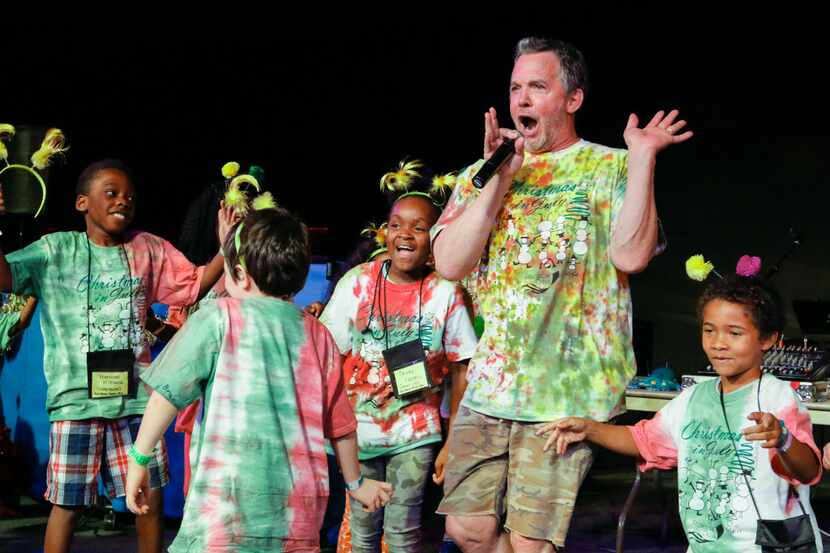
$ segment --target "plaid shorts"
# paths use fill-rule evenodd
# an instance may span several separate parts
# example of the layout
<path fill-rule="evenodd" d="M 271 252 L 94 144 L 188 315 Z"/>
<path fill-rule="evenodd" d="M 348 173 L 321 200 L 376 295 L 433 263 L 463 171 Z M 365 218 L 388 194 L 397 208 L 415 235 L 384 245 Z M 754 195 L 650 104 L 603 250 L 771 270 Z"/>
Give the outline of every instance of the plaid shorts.
<path fill-rule="evenodd" d="M 109 496 L 114 497 L 124 496 L 128 462 L 127 454 L 138 432 L 142 417 L 138 414 L 115 419 L 98 419 L 55 421 L 50 424 L 50 455 L 47 470 L 47 488 L 43 497 L 52 504 L 69 506 L 93 505 L 98 494 L 97 478 L 99 471 Z M 151 488 L 159 488 L 169 482 L 169 473 L 166 449 L 163 439 L 153 459 L 148 465 Z"/>
<path fill-rule="evenodd" d="M 591 465 L 593 457 L 591 448 L 584 443 L 572 444 L 564 455 L 542 450 L 546 437 L 535 436 L 535 431 L 543 424 L 494 418 L 461 406 L 453 423 L 444 487 L 444 498 L 436 512 L 444 515 L 461 516 L 493 515 L 508 530 L 528 538 L 549 541 L 560 548 L 564 546 L 578 490 Z"/>

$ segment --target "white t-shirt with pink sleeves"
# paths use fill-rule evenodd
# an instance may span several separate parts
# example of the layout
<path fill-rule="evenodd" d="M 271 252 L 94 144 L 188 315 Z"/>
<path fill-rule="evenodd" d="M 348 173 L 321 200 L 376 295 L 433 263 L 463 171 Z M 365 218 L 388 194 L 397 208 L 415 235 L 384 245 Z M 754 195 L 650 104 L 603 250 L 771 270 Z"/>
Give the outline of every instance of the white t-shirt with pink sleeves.
<path fill-rule="evenodd" d="M 756 423 L 746 418 L 754 411 L 770 412 L 784 422 L 794 438 L 809 446 L 820 459 L 813 437 L 809 414 L 789 383 L 766 374 L 762 378 L 723 396 L 729 426 L 727 430 L 721 405 L 719 379 L 708 380 L 687 389 L 661 409 L 654 417 L 629 428 L 642 458 L 640 468 L 644 470 L 677 468 L 680 517 L 692 552 L 744 553 L 761 550 L 755 543 L 757 516 L 746 481 L 740 472 L 745 470 L 762 519 L 782 519 L 802 515 L 797 497 L 811 520 L 819 551 L 823 550 L 816 520 L 809 500 L 810 486 L 821 478 L 821 472 L 810 484 L 801 484 L 787 475 L 777 459 L 777 450 L 761 448 L 760 442 L 746 441 L 739 431 Z"/>

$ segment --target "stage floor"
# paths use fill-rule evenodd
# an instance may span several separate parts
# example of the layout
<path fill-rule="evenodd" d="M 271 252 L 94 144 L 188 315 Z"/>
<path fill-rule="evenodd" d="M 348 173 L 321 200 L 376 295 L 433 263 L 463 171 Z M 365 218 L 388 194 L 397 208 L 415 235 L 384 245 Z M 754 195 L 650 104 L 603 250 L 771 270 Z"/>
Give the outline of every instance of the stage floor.
<path fill-rule="evenodd" d="M 615 550 L 617 516 L 621 510 L 634 477 L 633 462 L 629 459 L 606 453 L 599 456 L 580 494 L 567 544 L 567 553 L 595 553 Z M 676 472 L 666 472 L 661 476 L 665 509 L 661 508 L 661 498 L 654 473 L 647 474 L 630 514 L 625 533 L 625 551 L 631 553 L 682 553 L 687 549 L 677 514 Z M 103 510 L 91 513 L 84 527 L 77 532 L 73 551 L 80 553 L 130 553 L 136 551 L 135 531 L 130 515 L 118 514 L 113 528 L 110 515 Z M 25 498 L 18 518 L 0 519 L 0 551 L 7 553 L 33 553 L 41 551 L 48 507 Z M 813 505 L 820 525 L 825 530 L 830 529 L 830 476 L 822 483 L 814 488 Z M 424 553 L 437 553 L 444 528 L 441 517 L 433 514 L 426 517 L 424 526 L 427 534 L 427 543 L 424 548 Z M 175 537 L 177 520 L 168 518 L 166 536 L 168 543 Z M 663 510 L 668 513 L 665 543 L 660 540 Z M 323 551 L 334 551 L 333 547 L 324 547 Z M 824 545 L 830 546 L 830 539 Z"/>

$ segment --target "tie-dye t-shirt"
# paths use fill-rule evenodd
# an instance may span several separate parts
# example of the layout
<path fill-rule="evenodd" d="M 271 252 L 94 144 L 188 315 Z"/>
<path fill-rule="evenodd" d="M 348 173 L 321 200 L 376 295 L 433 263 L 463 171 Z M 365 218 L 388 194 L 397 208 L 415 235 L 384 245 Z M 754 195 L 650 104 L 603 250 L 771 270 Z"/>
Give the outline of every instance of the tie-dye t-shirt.
<path fill-rule="evenodd" d="M 269 297 L 243 299 L 225 298 L 209 303 L 194 313 L 143 375 L 144 381 L 178 408 L 184 408 L 198 398 L 203 400 L 203 418 L 194 430 L 191 458 L 192 475 L 180 531 L 170 548 L 170 552 L 235 551 L 291 551 L 294 546 L 317 544 L 329 491 L 324 439 L 342 437 L 355 430 L 356 422 L 343 390 L 339 350 L 324 326 L 289 303 Z"/>
<path fill-rule="evenodd" d="M 167 241 L 148 233 L 140 232 L 128 234 L 123 246 L 104 247 L 93 244 L 82 232 L 61 232 L 47 235 L 20 250 L 6 256 L 12 272 L 13 292 L 37 296 L 41 307 L 40 320 L 44 341 L 44 369 L 47 382 L 47 408 L 51 421 L 102 418 L 112 419 L 143 413 L 148 397 L 146 389 L 139 385 L 136 399 L 114 398 L 88 399 L 86 356 L 88 351 L 125 349 L 131 346 L 135 353 L 137 378 L 150 362 L 150 354 L 143 331 L 147 309 L 152 303 L 186 304 L 196 302 L 204 269 L 193 265 Z"/>
<path fill-rule="evenodd" d="M 469 359 L 475 349 L 476 339 L 460 286 L 431 273 L 421 281 L 399 285 L 385 278 L 385 266 L 380 260 L 357 266 L 348 272 L 339 282 L 320 319 L 328 327 L 342 352 L 347 355 L 344 364 L 344 378 L 348 396 L 358 421 L 359 459 L 366 459 L 401 452 L 441 440 L 440 405 L 440 385 L 448 371 L 448 363 Z M 423 394 L 399 399 L 395 397 L 382 353 L 387 347 L 382 320 L 386 320 L 389 348 L 420 338 L 426 353 L 428 370 L 435 388 Z"/>
<path fill-rule="evenodd" d="M 564 150 L 538 154 L 525 153 L 524 163 L 506 196 L 481 259 L 473 274 L 466 279 L 474 291 L 484 322 L 484 332 L 468 369 L 468 388 L 462 403 L 471 409 L 498 418 L 527 421 L 549 421 L 565 416 L 580 416 L 606 421 L 619 404 L 626 385 L 636 371 L 631 338 L 631 302 L 627 276 L 616 269 L 609 257 L 612 224 L 624 198 L 627 176 L 627 152 L 581 141 Z M 462 173 L 446 209 L 432 231 L 433 240 L 448 224 L 452 223 L 479 194 L 470 181 L 483 162 L 478 162 Z"/>
<path fill-rule="evenodd" d="M 743 553 L 761 551 L 755 544 L 757 516 L 746 481 L 741 474 L 742 469 L 748 471 L 748 479 L 762 518 L 778 520 L 803 514 L 795 499 L 799 499 L 811 520 L 820 552 L 822 548 L 815 516 L 809 501 L 811 485 L 821 480 L 821 473 L 809 484 L 801 484 L 787 475 L 776 456 L 778 450 L 761 448 L 760 442 L 746 440 L 739 431 L 756 423 L 746 418 L 750 413 L 758 411 L 768 412 L 785 423 L 794 438 L 805 444 L 821 459 L 813 438 L 809 414 L 788 383 L 767 375 L 723 396 L 729 425 L 727 430 L 720 401 L 719 379 L 708 380 L 684 391 L 660 410 L 654 417 L 629 428 L 642 458 L 641 470 L 678 468 L 679 513 L 691 550 L 695 553 Z M 732 440 L 737 444 L 737 455 Z"/>

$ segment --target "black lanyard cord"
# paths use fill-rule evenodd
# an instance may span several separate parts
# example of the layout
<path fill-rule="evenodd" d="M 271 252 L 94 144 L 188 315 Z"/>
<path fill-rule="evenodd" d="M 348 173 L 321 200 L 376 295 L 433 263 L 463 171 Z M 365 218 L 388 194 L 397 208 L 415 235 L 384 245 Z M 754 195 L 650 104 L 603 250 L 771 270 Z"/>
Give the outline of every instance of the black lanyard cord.
<path fill-rule="evenodd" d="M 91 243 L 87 234 L 88 265 L 86 299 L 87 329 L 88 352 L 92 351 L 92 342 L 90 316 L 91 308 L 90 300 L 91 278 L 91 262 L 92 258 Z M 120 251 L 123 253 L 128 275 L 129 297 L 129 326 L 127 330 L 127 341 L 128 349 L 132 351 L 131 335 L 133 328 L 133 301 L 132 276 L 127 253 L 123 242 L 120 246 Z"/>
<path fill-rule="evenodd" d="M 722 382 L 719 382 L 720 394 L 720 399 L 724 420 L 730 440 L 732 443 L 741 472 L 743 475 L 755 509 L 758 519 L 762 518 L 749 481 L 748 476 L 749 470 L 744 469 L 738 449 L 730 428 L 725 409 L 724 396 Z M 758 412 L 762 412 L 760 404 L 760 394 L 761 384 L 763 377 L 763 372 L 759 378 L 756 397 Z M 803 513 L 806 514 L 797 491 L 796 492 L 798 503 Z M 754 444 L 753 449 L 754 452 Z"/>
<path fill-rule="evenodd" d="M 376 280 L 373 295 L 368 322 L 369 329 L 374 339 L 379 339 L 384 338 L 386 349 L 390 349 L 388 331 L 388 310 L 386 288 L 387 290 L 386 281 L 388 277 L 388 266 L 392 262 L 388 260 L 382 263 Z M 419 341 L 421 341 L 422 311 L 422 292 L 425 276 L 419 281 L 418 298 L 418 315 L 417 328 Z M 382 294 L 383 308 L 381 312 L 379 304 L 378 307 L 379 314 L 378 317 L 382 325 L 382 334 L 378 335 L 374 332 L 371 324 L 375 318 L 375 308 L 377 301 Z"/>

